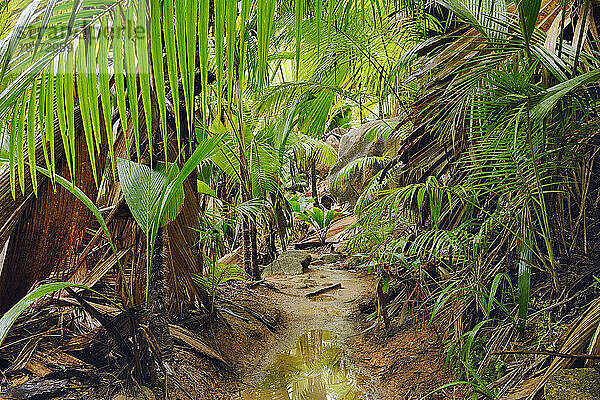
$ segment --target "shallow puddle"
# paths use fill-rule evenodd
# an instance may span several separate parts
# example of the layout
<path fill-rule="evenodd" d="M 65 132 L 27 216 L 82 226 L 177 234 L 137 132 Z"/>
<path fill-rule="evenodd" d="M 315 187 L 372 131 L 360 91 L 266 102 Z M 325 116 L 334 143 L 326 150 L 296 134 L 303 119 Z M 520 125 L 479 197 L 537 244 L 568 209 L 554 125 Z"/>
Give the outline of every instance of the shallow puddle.
<path fill-rule="evenodd" d="M 304 333 L 297 338 L 295 347 L 276 354 L 274 364 L 263 373 L 264 379 L 253 389 L 249 389 L 243 392 L 242 399 L 247 400 L 367 400 L 373 399 L 361 389 L 368 384 L 369 378 L 355 371 L 348 360 L 341 346 L 336 340 L 335 335 L 325 330 L 312 330 Z"/>

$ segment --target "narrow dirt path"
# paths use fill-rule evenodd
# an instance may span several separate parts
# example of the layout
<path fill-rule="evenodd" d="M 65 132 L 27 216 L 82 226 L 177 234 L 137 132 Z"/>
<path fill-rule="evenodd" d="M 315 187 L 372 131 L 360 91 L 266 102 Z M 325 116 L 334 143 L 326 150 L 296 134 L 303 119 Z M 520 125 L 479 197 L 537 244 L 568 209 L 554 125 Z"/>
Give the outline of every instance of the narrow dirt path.
<path fill-rule="evenodd" d="M 249 370 L 242 379 L 245 386 L 252 387 L 257 385 L 262 378 L 261 373 L 275 361 L 276 354 L 294 347 L 299 336 L 305 332 L 317 330 L 329 331 L 336 337 L 336 341 L 344 343 L 352 336 L 358 334 L 358 325 L 351 318 L 352 312 L 356 310 L 355 302 L 373 291 L 373 278 L 353 270 L 340 269 L 338 264 L 311 265 L 308 273 L 300 275 L 288 276 L 280 275 L 268 277 L 265 281 L 277 289 L 272 291 L 271 300 L 276 303 L 282 312 L 284 323 L 280 331 L 272 340 L 272 345 L 265 349 L 264 353 L 255 360 L 254 367 Z M 329 290 L 322 294 L 307 298 L 306 294 L 340 283 L 341 287 Z"/>

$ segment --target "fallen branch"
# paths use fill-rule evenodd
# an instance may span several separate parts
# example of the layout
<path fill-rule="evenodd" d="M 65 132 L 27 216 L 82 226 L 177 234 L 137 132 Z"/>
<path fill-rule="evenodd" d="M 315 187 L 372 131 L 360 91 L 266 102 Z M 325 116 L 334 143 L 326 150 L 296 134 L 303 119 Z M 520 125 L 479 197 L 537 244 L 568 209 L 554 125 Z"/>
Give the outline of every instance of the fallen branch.
<path fill-rule="evenodd" d="M 248 321 L 249 323 L 250 319 L 235 313 L 229 309 L 228 309 L 224 307 L 215 307 L 215 310 L 220 311 L 226 313 L 243 321 L 247 323 Z"/>
<path fill-rule="evenodd" d="M 265 282 L 265 280 L 263 279 L 255 281 L 252 282 L 249 282 L 247 286 L 249 287 L 247 288 L 253 288 Z"/>
<path fill-rule="evenodd" d="M 230 300 L 224 298 L 220 298 L 219 301 L 233 306 L 248 313 L 253 317 L 263 324 L 267 329 L 273 333 L 277 333 L 277 329 L 275 327 L 274 323 L 267 321 L 265 317 L 262 315 L 247 307 L 238 304 Z"/>
<path fill-rule="evenodd" d="M 324 245 L 319 241 L 306 241 L 308 242 L 303 242 L 295 243 L 294 245 L 294 249 L 300 249 L 300 250 L 314 247 L 318 247 Z"/>
<path fill-rule="evenodd" d="M 214 359 L 219 361 L 225 365 L 229 366 L 230 364 L 214 350 L 207 345 L 202 342 L 198 336 L 186 329 L 174 324 L 169 324 L 169 330 L 172 337 L 186 344 L 195 350 L 201 353 Z"/>
<path fill-rule="evenodd" d="M 600 359 L 600 355 L 573 354 L 568 354 L 556 352 L 546 351 L 501 351 L 497 352 L 493 352 L 492 355 L 508 355 L 512 354 L 529 355 L 543 355 L 554 356 L 562 358 L 579 359 Z"/>
<path fill-rule="evenodd" d="M 272 284 L 263 279 L 261 280 L 255 281 L 248 284 L 248 288 L 253 288 L 259 286 L 263 286 L 276 292 L 284 293 Z"/>
<path fill-rule="evenodd" d="M 331 290 L 337 289 L 342 287 L 341 283 L 336 283 L 338 284 L 331 285 L 317 290 L 306 294 L 305 297 L 309 298 L 312 297 L 316 296 Z"/>

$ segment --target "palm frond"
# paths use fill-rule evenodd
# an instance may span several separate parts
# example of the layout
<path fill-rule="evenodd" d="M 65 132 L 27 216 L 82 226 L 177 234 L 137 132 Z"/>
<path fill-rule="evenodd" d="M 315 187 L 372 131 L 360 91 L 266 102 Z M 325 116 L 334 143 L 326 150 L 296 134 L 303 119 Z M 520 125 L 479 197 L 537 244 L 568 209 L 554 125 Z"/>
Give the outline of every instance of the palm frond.
<path fill-rule="evenodd" d="M 332 179 L 331 186 L 334 190 L 344 185 L 353 177 L 357 174 L 357 172 L 368 168 L 381 169 L 391 160 L 387 157 L 377 156 L 368 156 L 359 158 L 350 162 L 339 171 Z"/>

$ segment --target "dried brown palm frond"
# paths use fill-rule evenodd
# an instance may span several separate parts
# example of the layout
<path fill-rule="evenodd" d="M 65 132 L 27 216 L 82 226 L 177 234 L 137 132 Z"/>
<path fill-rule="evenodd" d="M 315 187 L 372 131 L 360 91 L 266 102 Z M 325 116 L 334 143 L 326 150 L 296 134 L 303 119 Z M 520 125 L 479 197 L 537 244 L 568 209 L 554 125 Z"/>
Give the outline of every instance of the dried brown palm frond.
<path fill-rule="evenodd" d="M 559 353 L 566 354 L 581 354 L 591 350 L 588 354 L 593 355 L 600 355 L 596 348 L 597 344 L 597 333 L 600 326 L 600 297 L 592 302 L 583 314 L 572 326 L 560 348 Z M 523 400 L 521 399 L 533 400 L 543 388 L 543 387 L 550 375 L 560 369 L 567 368 L 573 364 L 576 360 L 571 358 L 566 358 L 556 357 L 546 369 L 539 372 L 532 377 L 526 380 L 513 391 L 504 398 L 507 400 Z"/>
<path fill-rule="evenodd" d="M 34 190 L 32 181 L 29 179 L 24 179 L 24 193 L 16 191 L 14 199 L 11 193 L 10 184 L 10 173 L 7 168 L 0 173 L 0 246 L 4 246 L 26 206 L 34 197 Z M 54 144 L 55 158 L 57 162 L 64 160 L 64 149 L 62 145 L 62 141 L 58 127 L 54 131 Z M 44 151 L 41 138 L 36 136 L 35 143 L 35 158 L 39 160 L 44 159 Z M 83 128 L 80 110 L 76 109 L 74 120 L 77 132 L 81 132 Z M 44 176 L 39 176 L 37 181 L 38 185 L 41 185 L 48 179 Z M 24 176 L 30 176 L 29 169 L 29 165 L 25 164 Z M 26 149 L 26 158 L 28 158 L 28 154 Z M 58 120 L 54 124 L 58 126 Z M 49 142 L 46 146 L 50 146 Z"/>
<path fill-rule="evenodd" d="M 79 250 L 83 233 L 93 218 L 90 210 L 69 192 L 60 186 L 54 187 L 48 179 L 40 182 L 37 197 L 32 198 L 24 208 L 11 234 L 0 278 L 0 314 L 7 310 L 26 294 L 32 285 L 37 281 L 46 279 L 68 255 L 73 255 Z M 82 130 L 76 131 L 75 148 L 77 153 L 74 179 L 73 183 L 88 196 L 95 199 L 98 189 L 93 180 L 91 164 L 87 155 L 85 137 Z M 56 173 L 62 176 L 68 176 L 69 172 L 67 163 L 65 159 L 57 161 Z M 103 145 L 100 152 L 101 160 L 106 157 L 107 146 Z M 98 161 L 96 167 L 100 172 L 103 167 Z M 2 193 L 11 193 L 8 190 Z"/>

